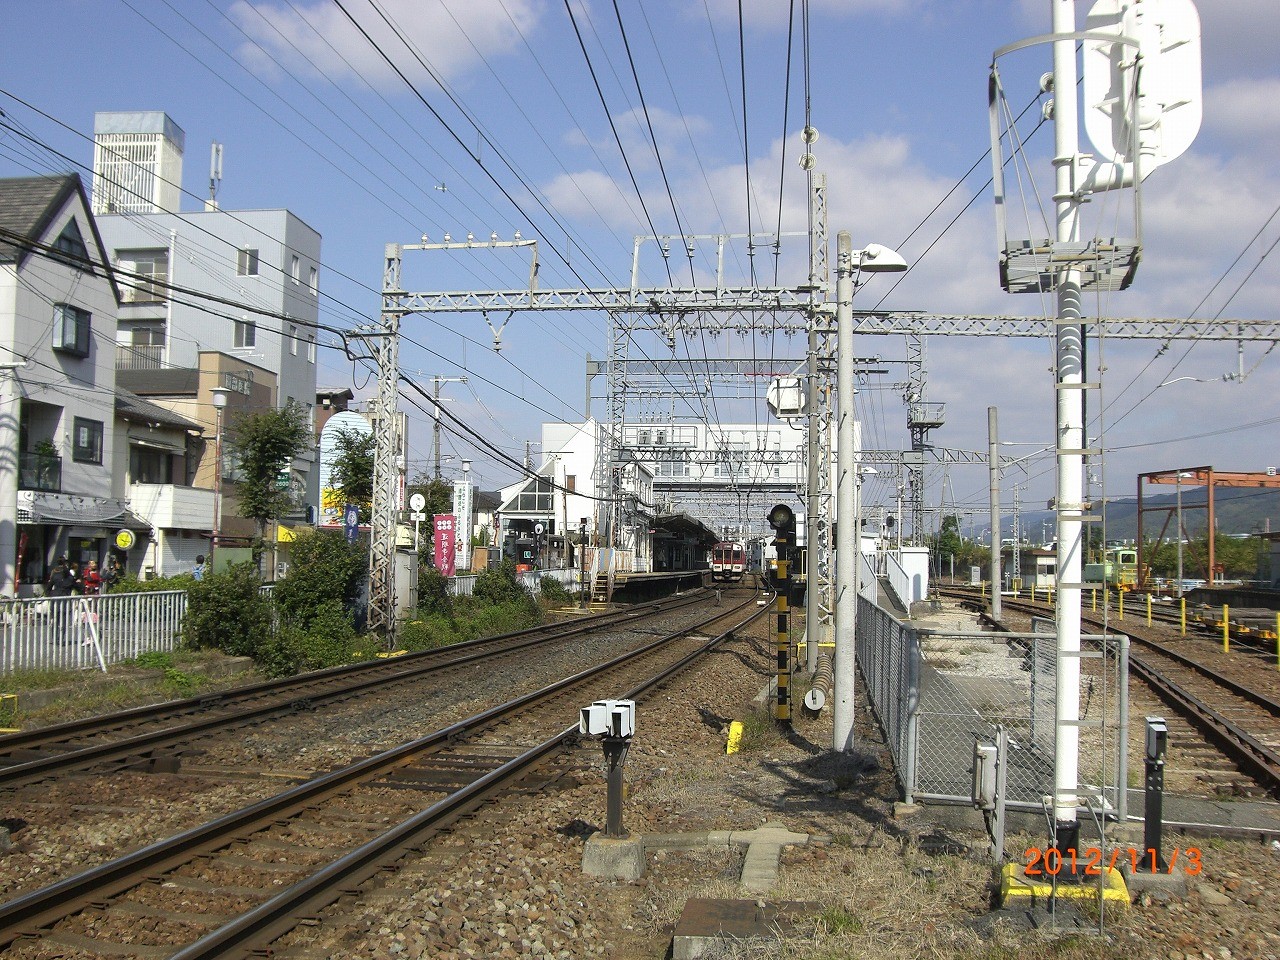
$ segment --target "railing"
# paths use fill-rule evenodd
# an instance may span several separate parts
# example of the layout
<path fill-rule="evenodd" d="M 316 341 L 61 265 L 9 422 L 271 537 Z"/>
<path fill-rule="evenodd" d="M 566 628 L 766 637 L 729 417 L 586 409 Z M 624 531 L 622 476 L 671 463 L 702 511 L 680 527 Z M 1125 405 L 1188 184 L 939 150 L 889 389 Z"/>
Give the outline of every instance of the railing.
<path fill-rule="evenodd" d="M 912 803 L 916 789 L 919 703 L 920 644 L 916 633 L 872 601 L 859 595 L 855 634 L 856 660 L 867 690 L 870 706 L 880 726 L 894 761 L 895 770 L 906 801 Z"/>
<path fill-rule="evenodd" d="M 0 675 L 22 670 L 88 669 L 131 659 L 149 651 L 171 651 L 177 646 L 188 593 L 180 590 L 0 601 Z"/>
<path fill-rule="evenodd" d="M 115 366 L 117 370 L 147 370 L 160 369 L 164 367 L 164 346 L 160 345 L 126 346 L 117 344 Z"/>
<path fill-rule="evenodd" d="M 904 611 L 910 611 L 912 595 L 909 577 L 900 565 L 897 555 L 886 551 L 884 557 L 887 585 Z"/>
<path fill-rule="evenodd" d="M 557 580 L 568 588 L 580 589 L 581 571 L 575 568 L 567 569 L 536 570 L 517 574 L 517 581 L 527 590 L 536 595 L 540 590 L 542 577 L 548 577 Z M 453 596 L 473 596 L 475 584 L 478 574 L 455 576 L 448 579 L 449 593 Z"/>
<path fill-rule="evenodd" d="M 57 454 L 42 453 L 24 451 L 19 453 L 19 489 L 60 493 L 62 460 Z"/>

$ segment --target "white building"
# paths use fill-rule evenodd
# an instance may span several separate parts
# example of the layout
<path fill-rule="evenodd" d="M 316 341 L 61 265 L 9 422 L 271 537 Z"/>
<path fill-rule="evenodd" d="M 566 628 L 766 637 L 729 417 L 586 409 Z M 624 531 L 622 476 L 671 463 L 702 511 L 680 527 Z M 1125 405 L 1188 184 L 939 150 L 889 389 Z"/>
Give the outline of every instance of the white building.
<path fill-rule="evenodd" d="M 109 258 L 117 268 L 121 299 L 114 360 L 130 390 L 154 370 L 196 369 L 200 352 L 216 351 L 244 361 L 247 369 L 264 368 L 276 376 L 275 406 L 300 403 L 312 423 L 316 388 L 316 323 L 318 319 L 320 235 L 291 212 L 283 209 L 225 211 L 208 202 L 202 211 L 180 212 L 180 190 L 184 133 L 162 112 L 96 113 L 93 207 Z M 319 507 L 321 481 L 314 451 L 292 463 L 293 481 L 301 504 L 294 520 L 305 516 L 305 506 Z"/>
<path fill-rule="evenodd" d="M 499 537 L 505 556 L 546 569 L 578 565 L 576 546 L 584 537 L 592 546 L 618 549 L 625 556 L 620 569 L 649 570 L 651 566 L 650 525 L 656 513 L 653 470 L 634 458 L 616 467 L 617 497 L 611 497 L 607 471 L 596 469 L 601 427 L 594 419 L 581 424 L 547 423 L 542 425 L 542 462 L 536 469 L 536 474 L 500 490 L 502 504 L 498 511 Z"/>

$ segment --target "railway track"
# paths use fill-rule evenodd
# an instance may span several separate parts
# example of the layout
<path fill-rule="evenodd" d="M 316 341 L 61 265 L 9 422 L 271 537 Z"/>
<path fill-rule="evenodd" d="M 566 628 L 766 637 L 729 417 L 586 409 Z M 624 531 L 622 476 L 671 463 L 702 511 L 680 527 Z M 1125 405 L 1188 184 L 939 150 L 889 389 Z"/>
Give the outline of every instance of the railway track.
<path fill-rule="evenodd" d="M 722 611 L 692 629 L 663 637 L 630 652 L 420 738 L 333 771 L 277 795 L 0 905 L 0 947 L 13 957 L 118 956 L 193 958 L 263 955 L 272 942 L 301 922 L 312 921 L 329 905 L 428 847 L 432 837 L 532 772 L 575 738 L 578 707 L 606 695 L 638 699 L 675 673 L 698 661 L 744 624 L 768 611 L 756 608 L 753 595 L 738 607 Z M 700 630 L 732 617 L 730 630 L 709 637 Z"/>
<path fill-rule="evenodd" d="M 433 673 L 461 669 L 490 657 L 515 654 L 607 627 L 631 625 L 702 602 L 703 594 L 691 594 L 669 601 L 566 623 L 542 625 L 521 631 L 410 654 L 249 685 L 214 695 L 205 695 L 117 712 L 0 737 L 0 792 L 108 765 L 138 767 L 152 771 L 175 772 L 181 767 L 184 747 L 212 733 L 256 724 L 297 711 L 313 709 L 400 684 L 411 683 Z"/>
<path fill-rule="evenodd" d="M 1130 669 L 1168 705 L 1175 709 L 1272 795 L 1280 798 L 1280 681 L 1273 665 L 1256 653 L 1244 652 L 1228 655 L 1206 641 L 1164 634 L 1165 627 L 1148 627 L 1128 617 L 1122 620 L 1084 611 L 1081 621 L 1097 628 L 1123 633 L 1131 639 Z M 1006 598 L 1001 602 L 1006 609 L 1032 616 L 1052 615 L 1052 607 L 1047 604 Z"/>

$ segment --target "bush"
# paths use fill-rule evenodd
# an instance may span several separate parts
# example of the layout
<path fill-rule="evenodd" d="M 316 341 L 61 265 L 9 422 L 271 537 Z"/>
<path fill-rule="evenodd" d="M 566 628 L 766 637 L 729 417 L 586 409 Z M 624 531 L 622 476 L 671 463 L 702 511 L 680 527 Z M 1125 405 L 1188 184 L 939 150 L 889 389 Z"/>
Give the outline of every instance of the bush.
<path fill-rule="evenodd" d="M 448 616 L 452 613 L 452 598 L 449 591 L 447 578 L 434 568 L 424 568 L 420 570 L 418 585 L 418 609 L 420 613 Z"/>
<path fill-rule="evenodd" d="M 274 589 L 274 598 L 281 622 L 307 629 L 321 610 L 332 601 L 348 609 L 356 600 L 367 569 L 367 553 L 357 546 L 348 543 L 340 531 L 317 531 L 303 532 L 292 545 L 292 563 L 290 575 L 277 583 Z"/>
<path fill-rule="evenodd" d="M 194 649 L 216 649 L 232 656 L 256 656 L 259 647 L 270 638 L 272 626 L 272 602 L 260 594 L 261 581 L 252 563 L 246 562 L 232 566 L 222 573 L 207 573 L 203 580 L 191 582 L 188 592 L 188 605 L 182 628 L 183 643 Z"/>
<path fill-rule="evenodd" d="M 304 628 L 296 622 L 286 623 L 259 647 L 258 664 L 269 676 L 276 677 L 340 665 L 373 656 L 376 651 L 376 640 L 356 633 L 351 615 L 338 600 L 327 600 L 313 611 L 308 626 Z"/>
<path fill-rule="evenodd" d="M 573 598 L 566 588 L 558 579 L 548 576 L 543 576 L 540 580 L 540 592 L 543 599 L 552 603 L 569 603 Z"/>
<path fill-rule="evenodd" d="M 517 579 L 514 563 L 508 559 L 497 566 L 491 566 L 477 576 L 473 594 L 474 600 L 479 603 L 494 606 L 515 603 L 529 603 L 532 599 L 529 593 Z"/>
<path fill-rule="evenodd" d="M 128 593 L 149 592 L 173 590 L 188 590 L 197 582 L 191 574 L 187 573 L 168 577 L 164 577 L 141 580 L 132 576 L 122 576 L 111 584 L 107 593 Z"/>

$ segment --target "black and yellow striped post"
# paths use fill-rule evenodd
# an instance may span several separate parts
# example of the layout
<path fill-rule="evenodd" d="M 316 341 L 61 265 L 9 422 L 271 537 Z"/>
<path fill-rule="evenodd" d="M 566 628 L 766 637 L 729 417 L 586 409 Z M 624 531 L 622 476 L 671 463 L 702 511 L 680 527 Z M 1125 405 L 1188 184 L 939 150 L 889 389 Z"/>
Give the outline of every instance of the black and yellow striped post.
<path fill-rule="evenodd" d="M 777 592 L 776 605 L 777 696 L 774 719 L 789 724 L 791 720 L 791 700 L 790 696 L 791 666 L 790 600 L 791 594 L 790 559 L 795 540 L 795 517 L 793 511 L 784 504 L 779 504 L 770 511 L 767 519 L 776 533 L 774 541 L 777 559 L 775 588 Z"/>

